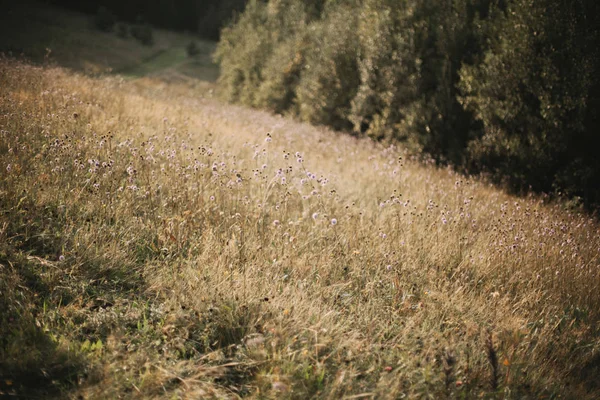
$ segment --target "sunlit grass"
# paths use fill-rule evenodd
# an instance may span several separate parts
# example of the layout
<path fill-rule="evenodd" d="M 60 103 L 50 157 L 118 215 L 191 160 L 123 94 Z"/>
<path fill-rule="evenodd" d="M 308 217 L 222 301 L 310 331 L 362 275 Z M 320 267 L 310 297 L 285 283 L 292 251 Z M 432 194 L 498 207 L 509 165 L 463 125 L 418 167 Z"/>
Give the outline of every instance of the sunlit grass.
<path fill-rule="evenodd" d="M 552 396 L 592 398 L 598 395 L 598 312 L 600 304 L 599 225 L 591 216 L 568 210 L 560 204 L 545 204 L 543 197 L 512 198 L 482 181 L 414 161 L 400 149 L 378 145 L 256 111 L 199 98 L 184 87 L 143 80 L 127 82 L 117 79 L 94 80 L 55 69 L 35 68 L 5 60 L 0 63 L 0 293 L 1 317 L 0 390 L 6 393 L 39 393 L 97 398 L 128 397 L 302 398 L 501 397 L 514 398 Z M 31 383 L 30 376 L 39 377 L 41 384 Z"/>

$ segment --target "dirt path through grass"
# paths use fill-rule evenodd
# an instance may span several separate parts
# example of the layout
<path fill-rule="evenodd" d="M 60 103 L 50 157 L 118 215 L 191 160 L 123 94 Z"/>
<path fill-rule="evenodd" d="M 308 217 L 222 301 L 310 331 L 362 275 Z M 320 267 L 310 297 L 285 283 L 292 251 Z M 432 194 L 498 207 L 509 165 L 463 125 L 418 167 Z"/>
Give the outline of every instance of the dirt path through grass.
<path fill-rule="evenodd" d="M 211 82 L 215 82 L 219 75 L 218 66 L 212 62 L 212 52 L 214 48 L 213 43 L 202 43 L 200 54 L 192 57 L 188 56 L 185 48 L 178 46 L 160 50 L 136 64 L 114 71 L 119 74 L 132 78 L 138 78 L 148 76 L 162 76 L 166 74 L 171 75 L 175 74 L 192 79 L 197 79 Z"/>

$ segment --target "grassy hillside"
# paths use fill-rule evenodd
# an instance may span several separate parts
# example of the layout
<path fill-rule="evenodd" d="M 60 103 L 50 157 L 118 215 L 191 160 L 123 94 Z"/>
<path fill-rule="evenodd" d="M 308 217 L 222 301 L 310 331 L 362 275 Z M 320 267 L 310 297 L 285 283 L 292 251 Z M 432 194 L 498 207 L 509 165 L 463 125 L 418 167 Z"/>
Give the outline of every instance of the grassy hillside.
<path fill-rule="evenodd" d="M 220 103 L 209 96 L 217 70 L 209 60 L 213 44 L 199 41 L 200 55 L 189 60 L 183 52 L 191 37 L 158 30 L 153 48 L 92 29 L 87 17 L 27 2 L 0 15 L 0 48 L 22 51 L 39 66 L 0 57 L 0 398 L 292 398 L 575 398 L 599 398 L 600 226 L 595 218 L 563 203 L 541 197 L 515 198 L 484 182 L 414 161 L 401 148 L 386 147 L 255 110 Z M 53 47 L 49 62 L 44 60 L 46 46 Z"/>
<path fill-rule="evenodd" d="M 58 68 L 29 66 L 5 59 L 0 64 L 0 391 L 7 396 L 75 398 L 397 398 L 595 398 L 599 396 L 600 227 L 594 219 L 536 197 L 511 197 L 478 180 L 466 180 L 454 172 L 412 162 L 400 149 L 376 145 L 264 113 L 200 98 L 188 86 L 145 78 L 131 81 L 108 77 L 93 79 Z"/>
<path fill-rule="evenodd" d="M 24 57 L 37 63 L 55 64 L 88 74 L 95 75 L 115 72 L 127 77 L 154 76 L 170 81 L 182 81 L 199 80 L 213 82 L 218 78 L 218 66 L 213 63 L 211 58 L 216 43 L 199 39 L 193 35 L 172 32 L 160 29 L 153 29 L 154 44 L 150 46 L 143 45 L 128 33 L 126 37 L 119 37 L 116 32 L 105 32 L 97 29 L 94 25 L 93 16 L 53 7 L 29 0 L 3 5 L 3 11 L 0 15 L 0 52 Z M 199 53 L 192 57 L 187 57 L 185 48 L 192 41 L 197 42 Z M 125 24 L 126 28 L 131 29 L 131 24 Z"/>

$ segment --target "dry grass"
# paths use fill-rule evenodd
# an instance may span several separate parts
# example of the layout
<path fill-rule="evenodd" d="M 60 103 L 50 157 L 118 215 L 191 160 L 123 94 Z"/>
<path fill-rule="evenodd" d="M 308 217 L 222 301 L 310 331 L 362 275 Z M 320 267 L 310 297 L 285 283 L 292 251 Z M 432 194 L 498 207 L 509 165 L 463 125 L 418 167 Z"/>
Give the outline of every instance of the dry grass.
<path fill-rule="evenodd" d="M 403 152 L 251 110 L 202 99 L 184 87 L 144 80 L 125 82 L 115 78 L 94 80 L 57 69 L 40 69 L 5 60 L 0 62 L 0 392 L 26 395 L 97 398 L 443 398 L 597 398 L 599 394 L 600 226 L 593 218 L 537 197 L 514 198 L 480 181 L 412 161 Z"/>

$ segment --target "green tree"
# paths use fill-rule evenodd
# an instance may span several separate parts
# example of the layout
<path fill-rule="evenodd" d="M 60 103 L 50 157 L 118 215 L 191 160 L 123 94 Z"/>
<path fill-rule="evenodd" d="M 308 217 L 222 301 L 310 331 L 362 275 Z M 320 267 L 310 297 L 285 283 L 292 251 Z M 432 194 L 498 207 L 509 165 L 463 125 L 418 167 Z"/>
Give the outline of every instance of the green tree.
<path fill-rule="evenodd" d="M 245 11 L 234 25 L 224 29 L 214 58 L 221 64 L 220 84 L 225 97 L 230 100 L 250 105 L 267 107 L 277 111 L 282 111 L 290 107 L 299 72 L 297 64 L 301 61 L 303 42 L 302 35 L 306 35 L 309 23 L 320 16 L 323 1 L 273 0 L 267 3 L 255 0 L 248 3 Z"/>
<path fill-rule="evenodd" d="M 308 52 L 304 69 L 297 90 L 298 113 L 300 118 L 311 123 L 329 125 L 336 129 L 351 129 L 352 125 L 349 119 L 351 108 L 351 104 L 360 83 L 360 77 L 356 55 L 358 48 L 358 38 L 355 28 L 358 16 L 354 8 L 344 5 L 326 8 L 324 19 L 314 23 L 310 27 L 309 37 L 312 51 Z"/>
<path fill-rule="evenodd" d="M 573 1 L 542 0 L 538 1 L 514 0 L 507 4 L 505 10 L 497 8 L 493 11 L 495 15 L 484 28 L 489 47 L 480 63 L 471 66 L 465 65 L 460 73 L 461 100 L 467 109 L 472 110 L 484 127 L 476 139 L 469 145 L 468 156 L 474 169 L 493 171 L 498 179 L 508 179 L 512 186 L 517 189 L 531 186 L 537 190 L 565 190 L 574 195 L 581 195 L 590 200 L 599 201 L 598 188 L 600 168 L 594 147 L 598 144 L 597 121 L 599 55 L 597 47 L 598 39 L 598 7 L 595 2 L 583 0 Z"/>
<path fill-rule="evenodd" d="M 417 65 L 413 56 L 414 50 L 414 29 L 412 25 L 413 5 L 411 1 L 377 0 L 366 0 L 363 5 L 358 23 L 358 36 L 359 46 L 357 54 L 360 77 L 360 84 L 356 95 L 352 101 L 351 119 L 355 132 L 364 133 L 375 139 L 405 139 L 407 134 L 405 126 L 410 120 L 406 118 L 411 114 L 411 105 L 416 98 L 416 78 Z"/>
<path fill-rule="evenodd" d="M 377 140 L 401 140 L 441 162 L 449 162 L 473 172 L 489 171 L 499 181 L 509 181 L 514 189 L 559 190 L 583 197 L 590 203 L 600 202 L 600 160 L 595 153 L 598 137 L 599 49 L 599 6 L 592 0 L 446 0 L 435 2 L 427 0 L 277 0 L 261 1 L 253 0 L 235 23 L 223 31 L 216 58 L 221 64 L 221 86 L 226 99 L 297 116 L 306 121 L 369 136 Z"/>

